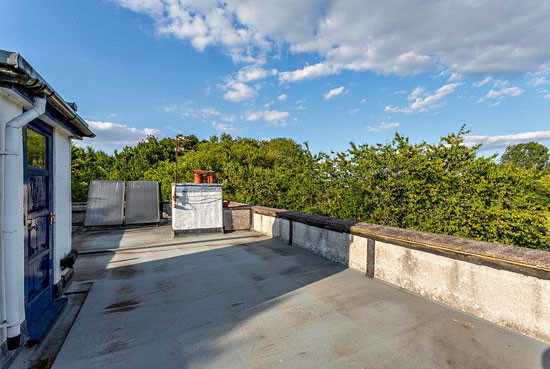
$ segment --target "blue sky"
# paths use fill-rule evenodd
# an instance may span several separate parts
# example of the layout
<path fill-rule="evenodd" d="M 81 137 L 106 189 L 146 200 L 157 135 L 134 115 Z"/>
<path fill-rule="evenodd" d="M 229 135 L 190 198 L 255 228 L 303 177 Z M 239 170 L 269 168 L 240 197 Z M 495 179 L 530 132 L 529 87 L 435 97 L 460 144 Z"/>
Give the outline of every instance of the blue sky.
<path fill-rule="evenodd" d="M 414 1 L 382 2 L 327 0 L 227 1 L 222 7 L 216 0 L 132 0 L 32 1 L 0 1 L 0 48 L 20 52 L 66 100 L 77 102 L 80 114 L 91 124 L 98 137 L 84 143 L 110 151 L 152 134 L 169 137 L 181 132 L 204 138 L 223 132 L 261 139 L 285 136 L 301 142 L 308 141 L 314 151 L 344 150 L 350 141 L 374 143 L 390 141 L 396 130 L 416 141 L 438 142 L 440 136 L 457 131 L 464 123 L 471 131 L 468 143 L 485 142 L 486 153 L 501 152 L 509 144 L 532 140 L 550 144 L 550 6 L 548 2 L 488 1 Z"/>

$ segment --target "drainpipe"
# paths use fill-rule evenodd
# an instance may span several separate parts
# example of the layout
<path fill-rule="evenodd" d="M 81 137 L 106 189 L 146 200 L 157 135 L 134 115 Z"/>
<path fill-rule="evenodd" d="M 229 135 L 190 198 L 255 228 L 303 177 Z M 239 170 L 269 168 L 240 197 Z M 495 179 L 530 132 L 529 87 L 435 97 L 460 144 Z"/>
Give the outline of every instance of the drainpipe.
<path fill-rule="evenodd" d="M 16 156 L 19 155 L 18 148 L 21 144 L 21 136 L 19 133 L 22 127 L 44 114 L 46 105 L 46 99 L 42 98 L 36 98 L 32 108 L 20 115 L 7 122 L 5 126 L 5 143 L 4 145 L 5 151 L 0 151 L 0 155 L 5 156 L 4 164 L 3 223 L 3 240 L 5 279 L 6 302 L 6 314 L 7 326 L 8 348 L 12 349 L 19 346 L 20 337 L 19 298 L 17 282 L 18 280 L 18 270 L 17 266 L 20 262 L 16 250 L 19 245 L 15 245 L 15 236 L 17 229 L 17 223 L 21 220 L 10 214 L 13 210 L 20 206 L 20 199 L 16 198 L 17 183 L 15 175 L 18 163 Z"/>

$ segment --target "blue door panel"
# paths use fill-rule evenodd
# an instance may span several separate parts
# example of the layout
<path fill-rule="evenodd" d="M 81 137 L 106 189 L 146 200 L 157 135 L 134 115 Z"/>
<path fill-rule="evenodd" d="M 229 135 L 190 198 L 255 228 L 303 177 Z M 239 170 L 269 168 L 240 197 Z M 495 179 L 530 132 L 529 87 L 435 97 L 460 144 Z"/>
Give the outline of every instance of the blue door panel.
<path fill-rule="evenodd" d="M 51 165 L 52 159 L 51 140 L 51 129 L 39 122 L 35 121 L 24 130 L 24 158 L 25 192 L 26 201 L 25 206 L 25 223 L 26 227 L 25 238 L 25 303 L 27 326 L 29 330 L 38 321 L 51 303 L 53 298 L 52 253 L 52 225 L 50 225 L 50 213 L 52 209 L 52 176 Z"/>

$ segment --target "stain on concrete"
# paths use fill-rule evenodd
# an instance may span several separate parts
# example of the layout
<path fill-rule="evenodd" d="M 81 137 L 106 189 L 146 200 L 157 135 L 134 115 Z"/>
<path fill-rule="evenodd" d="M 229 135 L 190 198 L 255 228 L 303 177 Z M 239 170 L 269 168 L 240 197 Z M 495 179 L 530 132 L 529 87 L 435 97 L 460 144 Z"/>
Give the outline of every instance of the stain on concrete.
<path fill-rule="evenodd" d="M 54 357 L 42 358 L 29 363 L 28 369 L 49 369 L 53 363 L 55 356 Z"/>
<path fill-rule="evenodd" d="M 113 277 L 123 279 L 130 278 L 134 276 L 138 273 L 138 269 L 135 266 L 131 265 L 129 266 L 119 267 L 111 269 L 111 274 L 112 272 Z"/>
<path fill-rule="evenodd" d="M 253 276 L 252 274 L 252 279 L 257 282 L 265 280 L 267 277 L 263 275 L 254 274 Z"/>
<path fill-rule="evenodd" d="M 120 340 L 115 340 L 117 341 L 112 342 L 105 347 L 99 354 L 102 355 L 112 354 L 112 353 L 130 348 L 130 346 L 127 342 Z"/>
<path fill-rule="evenodd" d="M 124 300 L 113 303 L 105 307 L 104 311 L 106 312 L 104 313 L 112 313 L 125 312 L 130 311 L 135 309 L 141 304 L 139 301 L 127 299 L 128 300 Z"/>
<path fill-rule="evenodd" d="M 164 294 L 170 294 L 176 290 L 176 283 L 172 280 L 160 280 L 162 281 L 157 281 L 155 285 L 157 290 L 163 293 Z"/>
<path fill-rule="evenodd" d="M 115 293 L 118 295 L 126 295 L 131 294 L 135 291 L 134 290 L 131 284 L 126 284 L 116 289 Z"/>

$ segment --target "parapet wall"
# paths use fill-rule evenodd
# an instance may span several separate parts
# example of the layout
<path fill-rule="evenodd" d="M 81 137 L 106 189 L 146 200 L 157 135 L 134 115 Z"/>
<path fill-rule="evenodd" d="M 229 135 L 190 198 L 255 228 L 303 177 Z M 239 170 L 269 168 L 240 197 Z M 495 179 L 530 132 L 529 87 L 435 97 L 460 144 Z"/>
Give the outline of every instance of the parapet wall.
<path fill-rule="evenodd" d="M 290 244 L 307 250 L 376 278 L 468 313 L 543 341 L 550 342 L 550 252 L 522 248 L 403 229 L 356 222 L 262 207 L 252 206 L 252 229 L 282 240 Z"/>

